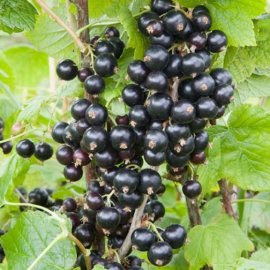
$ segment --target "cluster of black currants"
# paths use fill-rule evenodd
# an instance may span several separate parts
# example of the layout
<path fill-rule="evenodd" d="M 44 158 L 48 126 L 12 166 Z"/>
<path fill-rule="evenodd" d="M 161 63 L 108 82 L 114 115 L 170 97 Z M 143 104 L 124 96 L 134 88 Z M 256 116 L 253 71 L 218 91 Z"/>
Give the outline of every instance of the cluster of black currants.
<path fill-rule="evenodd" d="M 11 142 L 9 141 L 5 141 L 7 142 L 4 142 L 0 144 L 0 148 L 1 148 L 4 154 L 9 154 L 12 150 L 13 146 Z M 4 130 L 4 121 L 0 116 L 0 141 L 4 140 L 3 132 Z"/>
<path fill-rule="evenodd" d="M 0 244 L 0 265 L 2 263 L 5 257 L 5 253 L 2 247 L 1 246 Z M 0 230 L 0 239 L 1 237 L 2 236 L 6 233 L 2 230 Z"/>

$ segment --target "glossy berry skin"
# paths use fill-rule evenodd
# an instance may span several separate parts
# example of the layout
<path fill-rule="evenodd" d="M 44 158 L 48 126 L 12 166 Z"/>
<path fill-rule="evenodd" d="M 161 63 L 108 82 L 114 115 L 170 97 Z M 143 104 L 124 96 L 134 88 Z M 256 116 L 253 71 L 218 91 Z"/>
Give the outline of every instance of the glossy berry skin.
<path fill-rule="evenodd" d="M 195 16 L 202 13 L 207 14 L 209 14 L 209 10 L 207 9 L 208 8 L 202 5 L 199 5 L 195 7 L 192 12 L 192 16 Z"/>
<path fill-rule="evenodd" d="M 153 71 L 148 74 L 148 75 L 145 82 L 145 86 L 150 90 L 154 90 L 160 92 L 166 92 L 169 86 L 168 78 L 164 72 L 160 71 Z"/>
<path fill-rule="evenodd" d="M 113 183 L 114 187 L 120 192 L 127 193 L 131 193 L 135 191 L 139 183 L 139 177 L 138 173 L 130 169 L 123 168 L 118 170 L 114 178 Z"/>
<path fill-rule="evenodd" d="M 195 53 L 189 53 L 182 58 L 182 72 L 186 75 L 188 76 L 200 73 L 204 71 L 205 67 L 204 61 L 202 57 L 199 55 Z"/>
<path fill-rule="evenodd" d="M 111 144 L 114 149 L 118 151 L 132 148 L 132 147 L 135 143 L 135 138 L 136 140 L 135 134 L 130 126 L 126 126 L 118 125 L 120 126 L 116 126 L 111 130 L 110 134 L 110 138 Z"/>
<path fill-rule="evenodd" d="M 189 155 L 175 155 L 172 151 L 168 150 L 167 149 L 166 156 L 166 160 L 169 165 L 173 167 L 185 167 L 189 159 Z"/>
<path fill-rule="evenodd" d="M 115 208 L 111 207 L 104 207 L 97 213 L 96 220 L 98 225 L 103 229 L 111 231 L 112 230 L 116 229 L 119 224 L 120 224 L 121 218 L 120 214 L 119 213 Z"/>
<path fill-rule="evenodd" d="M 193 27 L 192 23 L 190 19 L 186 18 L 186 25 L 184 29 L 182 30 L 184 31 L 179 32 L 178 36 L 177 34 L 177 39 L 180 40 L 187 40 L 190 35 L 195 31 L 193 28 Z"/>
<path fill-rule="evenodd" d="M 217 105 L 214 100 L 208 97 L 203 97 L 199 99 L 196 104 L 196 108 L 197 116 L 200 118 L 206 118 L 210 119 L 215 118 L 218 112 L 218 108 Z"/>
<path fill-rule="evenodd" d="M 145 228 L 138 228 L 132 233 L 131 238 L 132 247 L 137 250 L 144 251 L 148 251 L 151 245 L 156 242 L 156 237 L 154 233 Z"/>
<path fill-rule="evenodd" d="M 28 198 L 30 203 L 42 206 L 46 206 L 47 203 L 49 198 L 48 191 L 47 193 L 46 189 L 40 188 L 35 188 L 35 189 L 31 191 L 28 195 Z"/>
<path fill-rule="evenodd" d="M 163 47 L 159 45 L 151 45 L 146 51 L 144 55 L 144 61 L 146 65 L 150 70 L 154 70 L 155 71 L 164 69 L 167 65 L 169 60 L 169 54 L 167 50 Z"/>
<path fill-rule="evenodd" d="M 75 237 L 86 247 L 90 247 L 91 246 L 94 239 L 94 232 L 90 224 L 88 223 L 84 223 L 86 224 L 82 224 L 77 227 L 74 232 Z"/>
<path fill-rule="evenodd" d="M 72 198 L 68 198 L 63 201 L 63 206 L 62 206 L 64 210 L 64 211 L 71 212 L 72 212 L 76 211 L 77 207 L 77 205 L 76 201 Z"/>
<path fill-rule="evenodd" d="M 117 249 L 121 248 L 122 245 L 125 239 L 123 237 L 116 235 L 112 235 L 112 236 L 108 238 L 108 246 L 109 246 L 114 249 Z"/>
<path fill-rule="evenodd" d="M 16 150 L 17 154 L 24 158 L 29 158 L 33 155 L 35 151 L 35 147 L 34 143 L 30 140 L 29 139 L 26 139 L 19 141 L 17 145 L 16 146 Z"/>
<path fill-rule="evenodd" d="M 209 13 L 205 13 L 201 12 L 201 13 L 194 15 L 192 19 L 193 24 L 196 29 L 201 32 L 203 31 L 207 31 L 211 28 L 212 22 L 211 18 Z"/>
<path fill-rule="evenodd" d="M 94 68 L 97 74 L 103 77 L 109 77 L 116 73 L 117 65 L 117 61 L 115 57 L 111 54 L 106 53 L 98 56 L 95 60 L 94 64 Z"/>
<path fill-rule="evenodd" d="M 184 184 L 182 188 L 182 190 L 185 196 L 192 199 L 200 195 L 202 190 L 201 184 L 197 181 L 193 180 L 187 180 Z"/>
<path fill-rule="evenodd" d="M 73 182 L 77 181 L 81 179 L 83 175 L 83 171 L 81 167 L 76 167 L 73 165 L 68 165 L 66 166 L 65 166 L 64 170 L 64 174 L 65 178 Z"/>
<path fill-rule="evenodd" d="M 194 149 L 195 145 L 194 141 L 194 137 L 192 136 L 190 136 L 186 138 L 180 138 L 178 142 L 174 144 L 175 143 L 170 143 L 170 149 L 173 153 L 173 154 L 182 156 L 185 155 L 190 154 Z"/>
<path fill-rule="evenodd" d="M 115 119 L 115 120 L 118 126 L 119 125 L 127 125 L 129 124 L 129 120 L 128 115 L 118 115 Z"/>
<path fill-rule="evenodd" d="M 97 95 L 103 92 L 105 88 L 105 84 L 104 80 L 101 76 L 97 75 L 92 75 L 88 77 L 87 77 L 85 81 L 84 82 L 84 87 L 87 93 L 93 95 Z"/>
<path fill-rule="evenodd" d="M 95 211 L 99 210 L 104 207 L 104 202 L 102 196 L 98 193 L 93 192 L 89 192 L 86 196 L 85 198 L 86 202 L 86 204 L 87 204 L 89 208 Z"/>
<path fill-rule="evenodd" d="M 84 82 L 86 79 L 88 77 L 92 75 L 93 75 L 93 73 L 90 68 L 86 67 L 82 68 L 78 71 L 78 79 L 82 82 Z"/>
<path fill-rule="evenodd" d="M 202 33 L 198 32 L 193 32 L 189 37 L 188 42 L 189 40 L 189 42 L 194 48 L 199 49 L 203 49 L 205 47 L 207 40 L 206 35 Z"/>
<path fill-rule="evenodd" d="M 185 228 L 180 225 L 176 224 L 171 224 L 173 225 L 168 226 L 162 234 L 162 236 L 163 240 L 169 244 L 173 249 L 177 249 L 183 246 L 186 240 L 187 236 L 187 234 Z"/>
<path fill-rule="evenodd" d="M 227 37 L 224 32 L 223 32 L 219 30 L 213 30 L 212 32 L 208 34 L 207 44 L 208 50 L 214 53 L 217 53 L 222 51 L 225 50 L 226 47 L 228 43 Z"/>
<path fill-rule="evenodd" d="M 225 69 L 221 68 L 215 68 L 217 69 L 213 69 L 210 73 L 211 77 L 214 79 L 216 86 L 227 85 L 227 84 L 230 85 L 232 84 L 232 77 L 230 73 Z"/>
<path fill-rule="evenodd" d="M 177 102 L 176 102 L 173 107 L 171 116 L 173 121 L 179 124 L 186 124 L 191 122 L 195 119 L 195 115 L 196 115 L 195 109 L 191 102 L 190 102 L 187 100 L 181 100 Z"/>
<path fill-rule="evenodd" d="M 113 47 L 114 49 L 114 55 L 118 60 L 122 54 L 125 47 L 125 44 L 124 43 L 120 38 L 116 37 L 111 37 L 109 40 L 109 41 Z"/>
<path fill-rule="evenodd" d="M 189 124 L 190 130 L 193 132 L 191 133 L 196 133 L 204 129 L 207 124 L 207 120 L 198 118 L 196 118 Z"/>
<path fill-rule="evenodd" d="M 209 137 L 207 132 L 205 131 L 201 131 L 195 134 L 195 144 L 194 153 L 198 153 L 203 151 L 207 148 L 209 141 Z"/>
<path fill-rule="evenodd" d="M 93 126 L 86 130 L 84 134 L 82 139 L 83 143 L 89 152 L 94 153 L 100 152 L 104 150 L 107 146 L 108 142 L 108 136 L 107 132 L 104 128 L 96 126 Z"/>
<path fill-rule="evenodd" d="M 8 154 L 12 151 L 13 145 L 10 141 L 8 141 L 6 142 L 1 144 L 0 147 L 1 147 L 4 154 Z"/>
<path fill-rule="evenodd" d="M 173 7 L 173 2 L 170 0 L 152 0 L 151 3 L 151 10 L 155 12 L 160 15 L 165 13 L 172 9 Z"/>
<path fill-rule="evenodd" d="M 160 267 L 168 264 L 171 260 L 173 255 L 172 250 L 172 249 L 168 243 L 164 242 L 155 242 L 150 248 L 147 253 L 147 256 L 149 260 L 153 265 L 160 266 Z"/>
<path fill-rule="evenodd" d="M 165 66 L 164 73 L 169 77 L 167 78 L 171 78 L 177 76 L 181 76 L 181 57 L 179 55 L 175 54 L 169 56 L 169 60 L 166 67 Z"/>
<path fill-rule="evenodd" d="M 64 122 L 59 122 L 55 124 L 52 130 L 52 137 L 56 142 L 60 143 L 64 143 L 63 136 L 65 128 L 68 126 L 68 123 Z"/>
<path fill-rule="evenodd" d="M 215 86 L 215 82 L 211 76 L 206 73 L 201 73 L 192 80 L 192 88 L 196 94 L 196 95 L 200 97 L 203 96 L 208 96 L 212 94 L 213 94 Z"/>
<path fill-rule="evenodd" d="M 149 24 L 151 22 L 155 20 L 159 20 L 159 16 L 156 13 L 152 12 L 147 12 L 143 13 L 139 18 L 138 21 L 138 27 L 141 32 L 146 35 L 148 35 L 147 27 Z"/>
<path fill-rule="evenodd" d="M 88 153 L 87 153 L 79 148 L 80 149 L 75 150 L 73 156 L 73 161 L 76 167 L 77 166 L 85 166 L 90 163 L 90 159 Z"/>
<path fill-rule="evenodd" d="M 79 147 L 82 136 L 79 134 L 76 128 L 76 123 L 72 123 L 66 127 L 63 134 L 63 139 L 65 143 L 71 146 L 76 148 Z"/>
<path fill-rule="evenodd" d="M 162 181 L 160 176 L 159 173 L 151 169 L 143 169 L 140 173 L 140 179 L 138 188 L 139 192 L 150 195 L 157 192 L 159 190 Z"/>
<path fill-rule="evenodd" d="M 233 98 L 233 89 L 231 85 L 223 85 L 216 87 L 215 92 L 213 96 L 213 97 L 216 102 L 218 106 L 228 105 L 232 100 Z"/>
<path fill-rule="evenodd" d="M 206 156 L 204 152 L 198 152 L 200 153 L 195 153 L 191 154 L 190 160 L 193 164 L 197 165 L 202 164 L 206 161 Z"/>
<path fill-rule="evenodd" d="M 134 210 L 140 206 L 143 200 L 143 198 L 142 194 L 137 192 L 132 192 L 134 193 L 119 193 L 118 195 L 118 199 L 121 206 L 128 209 L 133 210 Z"/>
<path fill-rule="evenodd" d="M 183 99 L 187 99 L 191 101 L 195 101 L 197 98 L 197 96 L 193 88 L 192 83 L 193 85 L 193 80 L 191 79 L 185 79 L 179 84 L 178 89 L 178 96 Z"/>
<path fill-rule="evenodd" d="M 103 196 L 104 192 L 104 186 L 101 185 L 99 181 L 95 180 L 94 180 L 90 182 L 88 186 L 88 189 L 90 192 L 102 194 Z"/>
<path fill-rule="evenodd" d="M 196 54 L 202 58 L 205 66 L 205 70 L 209 68 L 211 65 L 212 57 L 210 53 L 206 50 L 196 50 Z"/>
<path fill-rule="evenodd" d="M 169 49 L 172 45 L 174 42 L 174 37 L 171 35 L 165 32 L 164 32 L 159 36 L 150 36 L 150 40 L 151 44 L 155 45 L 159 45 L 167 49 Z"/>
<path fill-rule="evenodd" d="M 144 101 L 145 97 L 144 96 L 144 90 L 139 85 L 133 84 L 129 84 L 123 89 L 122 94 L 122 98 L 126 105 L 132 107 L 136 105 L 142 105 Z"/>
<path fill-rule="evenodd" d="M 98 41 L 95 45 L 95 55 L 99 55 L 107 53 L 108 54 L 113 54 L 114 52 L 114 48 L 110 42 L 106 40 L 102 40 Z"/>
<path fill-rule="evenodd" d="M 118 156 L 116 151 L 110 148 L 106 148 L 104 151 L 96 153 L 95 155 L 96 165 L 102 168 L 111 168 L 116 164 L 118 160 Z"/>
<path fill-rule="evenodd" d="M 139 60 L 135 60 L 129 64 L 128 67 L 127 72 L 130 79 L 134 82 L 140 84 L 144 82 L 147 76 L 150 71 L 149 70 L 143 61 Z"/>
<path fill-rule="evenodd" d="M 61 62 L 57 65 L 56 72 L 58 76 L 60 79 L 68 81 L 73 79 L 77 76 L 78 72 L 78 68 L 74 62 L 71 60 L 67 59 Z"/>
<path fill-rule="evenodd" d="M 51 158 L 53 154 L 53 149 L 51 145 L 47 143 L 43 142 L 39 142 L 35 147 L 35 154 L 34 152 L 35 157 L 41 161 L 43 161 L 47 160 Z"/>
<path fill-rule="evenodd" d="M 96 103 L 92 104 L 91 104 L 86 111 L 85 117 L 88 123 L 93 126 L 100 126 L 104 125 L 107 120 L 108 115 L 108 111 L 107 110 L 103 105 Z"/>
<path fill-rule="evenodd" d="M 105 269 L 110 270 L 124 270 L 124 269 L 120 263 L 116 262 L 109 262 L 111 263 L 107 263 L 105 267 Z"/>
<path fill-rule="evenodd" d="M 159 120 L 164 121 L 168 119 L 171 113 L 172 105 L 173 107 L 173 102 L 171 98 L 168 94 L 161 93 L 157 93 L 153 95 L 147 100 L 146 107 L 147 105 L 147 110 L 153 121 L 154 120 Z"/>
<path fill-rule="evenodd" d="M 178 35 L 182 33 L 185 28 L 187 23 L 187 19 L 185 15 L 181 12 L 176 10 L 171 10 L 165 14 L 163 18 L 164 25 L 166 32 L 173 35 Z"/>
<path fill-rule="evenodd" d="M 149 130 L 163 130 L 164 127 L 162 122 L 160 121 L 155 121 L 157 120 L 153 121 L 148 125 Z"/>
<path fill-rule="evenodd" d="M 91 104 L 91 102 L 89 100 L 85 99 L 80 99 L 76 101 L 75 101 L 71 107 L 71 113 L 72 117 L 76 120 L 79 120 L 85 117 L 85 115 L 86 111 Z"/>
<path fill-rule="evenodd" d="M 164 28 L 162 22 L 159 20 L 154 20 L 150 22 L 149 23 L 146 27 L 146 29 L 147 33 L 151 36 L 160 36 L 163 32 Z"/>
<path fill-rule="evenodd" d="M 168 145 L 168 137 L 166 133 L 162 131 L 158 130 L 149 130 L 146 134 L 144 141 L 144 146 L 154 152 L 162 152 L 166 150 Z"/>
<path fill-rule="evenodd" d="M 56 158 L 59 163 L 63 165 L 71 165 L 73 162 L 73 150 L 70 146 L 66 145 L 63 145 L 59 147 L 56 152 Z"/>
<path fill-rule="evenodd" d="M 129 115 L 130 125 L 134 127 L 142 127 L 147 126 L 150 121 L 150 117 L 146 108 L 142 105 L 137 105 L 130 109 Z"/>
<path fill-rule="evenodd" d="M 166 127 L 166 130 L 165 130 L 169 139 L 170 143 L 177 144 L 175 143 L 179 143 L 179 142 L 182 138 L 186 138 L 190 136 L 191 134 L 191 133 L 190 129 L 188 125 L 182 125 L 175 123 Z"/>
<path fill-rule="evenodd" d="M 75 127 L 76 125 L 76 130 L 78 133 L 78 134 L 82 136 L 86 130 L 90 127 L 89 123 L 87 122 L 85 118 L 83 118 L 77 121 L 76 122 Z"/>
<path fill-rule="evenodd" d="M 146 205 L 144 212 L 147 213 L 147 214 L 151 221 L 156 221 L 164 217 L 165 213 L 165 208 L 163 204 L 157 200 L 150 200 Z"/>
<path fill-rule="evenodd" d="M 120 34 L 117 28 L 112 26 L 111 27 L 107 27 L 105 30 L 104 34 L 107 38 L 114 37 L 120 37 Z"/>
<path fill-rule="evenodd" d="M 144 158 L 148 165 L 149 164 L 151 166 L 160 166 L 165 160 L 165 153 L 163 152 L 154 152 L 149 149 L 146 149 L 144 152 Z"/>
<path fill-rule="evenodd" d="M 215 118 L 217 119 L 221 117 L 225 114 L 226 106 L 220 106 L 222 107 L 218 107 L 218 112 Z"/>

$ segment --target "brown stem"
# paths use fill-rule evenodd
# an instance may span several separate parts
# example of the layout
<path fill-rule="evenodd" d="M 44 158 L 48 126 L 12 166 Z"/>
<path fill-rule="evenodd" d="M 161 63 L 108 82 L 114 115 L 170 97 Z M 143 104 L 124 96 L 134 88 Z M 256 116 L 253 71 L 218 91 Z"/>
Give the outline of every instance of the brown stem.
<path fill-rule="evenodd" d="M 236 218 L 236 216 L 233 209 L 231 201 L 231 193 L 227 182 L 226 179 L 222 179 L 218 181 L 219 186 L 222 198 L 223 205 L 225 212 L 229 215 L 234 218 Z"/>
<path fill-rule="evenodd" d="M 178 100 L 178 88 L 180 81 L 181 80 L 177 77 L 175 77 L 174 79 L 173 77 L 172 83 L 170 85 L 170 95 L 174 103 L 175 102 Z"/>
<path fill-rule="evenodd" d="M 200 215 L 198 203 L 197 199 L 192 199 L 186 198 L 186 203 L 187 205 L 189 218 L 191 227 L 202 224 Z"/>

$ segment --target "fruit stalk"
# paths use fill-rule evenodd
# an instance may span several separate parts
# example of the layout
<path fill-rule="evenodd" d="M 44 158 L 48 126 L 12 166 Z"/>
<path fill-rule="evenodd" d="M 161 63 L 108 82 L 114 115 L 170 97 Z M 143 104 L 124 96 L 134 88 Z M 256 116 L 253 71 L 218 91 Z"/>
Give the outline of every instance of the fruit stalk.
<path fill-rule="evenodd" d="M 202 224 L 201 223 L 201 218 L 200 216 L 198 203 L 197 199 L 192 199 L 186 198 L 186 203 L 187 205 L 189 218 L 191 227 Z"/>

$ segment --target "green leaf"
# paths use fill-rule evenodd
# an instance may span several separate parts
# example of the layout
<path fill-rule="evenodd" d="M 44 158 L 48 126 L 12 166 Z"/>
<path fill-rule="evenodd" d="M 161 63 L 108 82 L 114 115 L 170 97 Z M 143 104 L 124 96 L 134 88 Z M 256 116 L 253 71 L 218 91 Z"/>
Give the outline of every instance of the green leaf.
<path fill-rule="evenodd" d="M 270 248 L 263 250 L 259 250 L 252 254 L 252 256 L 248 259 L 240 258 L 235 269 L 238 270 L 269 270 L 270 268 Z"/>
<path fill-rule="evenodd" d="M 229 47 L 225 56 L 224 63 L 224 67 L 230 70 L 233 76 L 234 80 L 238 83 L 243 82 L 246 78 L 250 77 L 255 70 L 255 68 L 263 69 L 269 67 L 270 57 L 270 48 L 269 44 L 270 40 L 269 30 L 270 24 L 270 19 L 264 19 L 255 21 L 255 29 L 257 44 L 257 46 L 253 47 L 235 48 L 237 47 Z"/>
<path fill-rule="evenodd" d="M 8 87 L 12 88 L 14 86 L 14 82 L 13 73 L 11 66 L 9 65 L 8 60 L 3 52 L 1 50 L 0 55 L 0 87 Z"/>
<path fill-rule="evenodd" d="M 124 115 L 126 114 L 126 110 L 124 102 L 119 99 L 115 99 L 111 102 L 110 106 L 111 108 L 111 112 L 115 115 Z"/>
<path fill-rule="evenodd" d="M 55 238 L 60 236 L 61 230 L 58 221 L 43 212 L 37 211 L 29 211 L 23 213 L 18 219 L 14 227 L 9 230 L 8 233 L 1 237 L 1 243 L 5 251 L 10 270 L 16 270 L 27 269 L 35 260 L 48 246 Z M 34 269 L 39 270 L 47 269 L 54 270 L 67 270 L 72 269 L 76 259 L 76 250 L 73 244 L 67 239 L 59 239 L 48 251 L 37 264 Z"/>
<path fill-rule="evenodd" d="M 190 264 L 190 270 L 198 270 L 206 264 L 214 267 L 215 270 L 232 270 L 236 261 L 241 255 L 242 251 L 246 250 L 250 251 L 254 248 L 252 243 L 241 230 L 236 222 L 231 218 L 223 214 L 215 218 L 212 222 L 207 225 L 200 225 L 191 229 L 188 235 L 189 242 L 185 247 L 185 257 Z"/>
<path fill-rule="evenodd" d="M 68 34 L 65 29 L 60 26 L 47 15 L 48 14 L 42 13 L 44 14 L 39 15 L 33 32 L 28 32 L 26 36 L 33 44 L 37 49 L 48 54 L 53 57 L 61 59 L 67 58 L 72 59 L 76 59 L 77 55 L 74 49 L 74 43 L 72 39 Z M 65 21 L 67 20 L 66 15 L 66 10 L 65 5 L 63 5 L 53 9 L 54 12 Z"/>
<path fill-rule="evenodd" d="M 105 269 L 102 265 L 98 265 L 98 264 L 94 266 L 93 270 L 105 270 Z"/>
<path fill-rule="evenodd" d="M 254 106 L 243 105 L 236 108 L 231 114 L 226 126 L 223 126 L 223 132 L 212 133 L 214 139 L 209 152 L 208 164 L 200 167 L 198 171 L 200 181 L 202 183 L 204 192 L 209 192 L 216 184 L 219 179 L 224 178 L 245 190 L 265 191 L 270 189 L 270 152 L 265 150 L 270 148 L 269 135 L 270 137 L 270 114 L 260 107 Z"/>
<path fill-rule="evenodd" d="M 24 180 L 25 175 L 29 169 L 30 165 L 30 161 L 26 159 L 23 159 L 16 154 L 13 154 L 13 155 L 3 161 L 0 166 L 0 205 L 2 205 L 4 201 L 9 188 L 14 182 L 18 182 L 18 179 L 22 184 L 23 178 Z"/>
<path fill-rule="evenodd" d="M 0 29 L 4 31 L 9 33 L 16 32 L 20 32 L 24 30 L 33 30 L 35 22 L 36 21 L 35 16 L 37 13 L 34 7 L 26 0 L 21 0 L 11 1 L 1 0 L 0 3 Z"/>
<path fill-rule="evenodd" d="M 132 14 L 128 8 L 124 7 L 118 12 L 119 19 L 124 28 L 124 29 L 127 33 L 128 37 L 129 37 L 127 46 L 133 48 L 134 48 L 134 56 L 136 59 L 140 59 L 143 57 L 144 53 L 145 50 L 148 45 L 148 41 L 147 40 L 139 31 L 137 27 L 137 22 L 135 18 L 133 18 Z"/>

